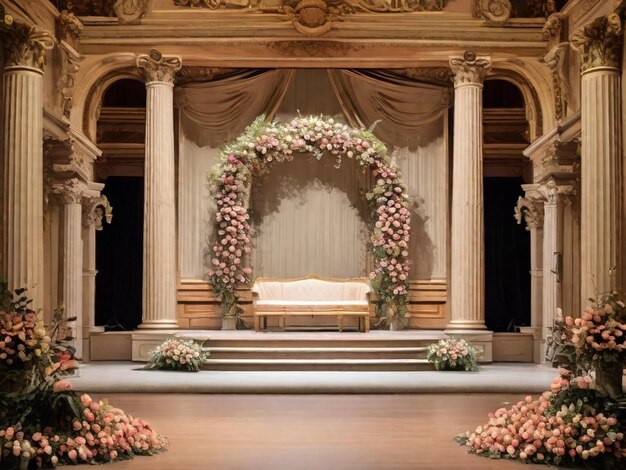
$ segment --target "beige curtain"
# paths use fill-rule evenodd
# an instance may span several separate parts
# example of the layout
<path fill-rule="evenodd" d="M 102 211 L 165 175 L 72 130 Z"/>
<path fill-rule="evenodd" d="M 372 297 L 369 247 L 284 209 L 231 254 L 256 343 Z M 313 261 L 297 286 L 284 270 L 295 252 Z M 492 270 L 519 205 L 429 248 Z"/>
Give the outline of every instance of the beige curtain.
<path fill-rule="evenodd" d="M 389 72 L 346 70 L 329 70 L 328 74 L 338 99 L 351 126 L 367 128 L 376 123 L 375 134 L 388 145 L 413 149 L 420 145 L 421 141 L 418 129 L 440 119 L 447 110 L 450 97 L 449 88 L 418 82 Z"/>
<path fill-rule="evenodd" d="M 201 147 L 218 147 L 224 143 L 234 139 L 260 114 L 266 114 L 269 118 L 273 116 L 291 82 L 294 70 L 249 70 L 225 78 L 203 83 L 194 83 L 178 87 L 175 94 L 177 107 L 180 111 L 182 128 L 186 137 Z"/>

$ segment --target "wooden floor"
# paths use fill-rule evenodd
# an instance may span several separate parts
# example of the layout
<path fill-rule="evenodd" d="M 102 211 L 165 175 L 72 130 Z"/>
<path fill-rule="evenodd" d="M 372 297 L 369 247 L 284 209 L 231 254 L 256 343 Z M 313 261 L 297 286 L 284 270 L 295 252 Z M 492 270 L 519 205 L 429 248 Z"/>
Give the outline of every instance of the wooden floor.
<path fill-rule="evenodd" d="M 111 403 L 147 420 L 171 441 L 169 451 L 154 457 L 138 457 L 132 461 L 117 463 L 111 469 L 183 470 L 188 469 L 269 469 L 273 470 L 334 469 L 382 470 L 387 469 L 455 469 L 472 470 L 533 468 L 506 461 L 495 461 L 468 454 L 452 440 L 456 434 L 484 423 L 488 412 L 496 410 L 504 402 L 522 399 L 521 395 L 478 394 L 414 395 L 207 395 L 108 394 Z"/>

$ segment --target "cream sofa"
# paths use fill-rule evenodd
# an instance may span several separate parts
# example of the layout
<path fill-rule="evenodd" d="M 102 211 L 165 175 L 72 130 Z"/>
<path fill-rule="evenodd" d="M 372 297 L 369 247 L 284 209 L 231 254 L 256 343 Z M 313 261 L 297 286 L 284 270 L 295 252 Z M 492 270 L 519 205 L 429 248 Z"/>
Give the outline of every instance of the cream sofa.
<path fill-rule="evenodd" d="M 260 332 L 262 326 L 267 328 L 267 317 L 278 317 L 280 328 L 285 329 L 285 316 L 336 316 L 339 331 L 343 331 L 343 318 L 357 318 L 359 330 L 365 332 L 369 331 L 369 304 L 368 297 L 370 289 L 367 279 L 338 279 L 324 278 L 313 274 L 303 278 L 291 279 L 278 279 L 258 278 L 253 285 L 255 329 Z"/>

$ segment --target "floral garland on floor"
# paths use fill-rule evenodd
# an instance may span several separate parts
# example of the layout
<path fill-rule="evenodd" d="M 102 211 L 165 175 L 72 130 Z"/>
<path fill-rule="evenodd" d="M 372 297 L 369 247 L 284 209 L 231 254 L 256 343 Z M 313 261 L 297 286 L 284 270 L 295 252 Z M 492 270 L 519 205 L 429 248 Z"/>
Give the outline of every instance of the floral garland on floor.
<path fill-rule="evenodd" d="M 177 371 L 198 372 L 201 368 L 209 359 L 210 353 L 202 348 L 202 343 L 191 339 L 184 339 L 173 336 L 166 340 L 151 353 L 151 358 L 143 369 L 173 370 Z"/>
<path fill-rule="evenodd" d="M 86 394 L 81 395 L 71 390 L 71 383 L 65 378 L 78 368 L 78 363 L 73 357 L 74 349 L 63 344 L 72 338 L 50 336 L 39 316 L 28 308 L 29 301 L 22 290 L 16 291 L 16 298 L 4 283 L 0 283 L 0 469 L 53 468 L 58 464 L 103 463 L 129 459 L 136 455 L 151 455 L 165 449 L 167 442 L 142 420 L 126 414 L 121 410 L 110 405 L 106 400 L 96 401 Z M 66 330 L 53 323 L 51 331 Z M 58 311 L 53 318 L 59 318 Z"/>
<path fill-rule="evenodd" d="M 436 370 L 477 371 L 478 367 L 477 360 L 478 354 L 477 350 L 464 339 L 451 337 L 441 340 L 428 346 L 427 351 L 427 360 L 433 364 Z"/>
<path fill-rule="evenodd" d="M 264 116 L 259 116 L 237 140 L 222 150 L 220 161 L 211 176 L 211 186 L 218 208 L 215 218 L 217 234 L 211 260 L 213 267 L 208 273 L 210 282 L 216 293 L 220 296 L 225 316 L 238 314 L 236 285 L 250 282 L 252 272 L 245 257 L 251 252 L 253 231 L 249 223 L 248 204 L 252 177 L 265 175 L 275 163 L 293 160 L 295 154 L 312 154 L 319 160 L 327 155 L 335 160 L 335 167 L 339 167 L 344 159 L 354 159 L 362 171 L 370 170 L 375 185 L 366 193 L 372 226 L 371 242 L 375 265 L 370 277 L 372 289 L 380 298 L 378 313 L 387 322 L 402 327 L 406 322 L 406 298 L 408 290 L 410 214 L 406 189 L 396 165 L 392 163 L 385 146 L 368 130 L 352 128 L 331 118 L 310 116 L 294 118 L 290 123 L 266 122 Z"/>
<path fill-rule="evenodd" d="M 536 400 L 530 396 L 508 409 L 502 408 L 491 414 L 486 424 L 459 436 L 459 440 L 470 452 L 493 458 L 503 458 L 561 466 L 583 466 L 593 468 L 624 468 L 626 460 L 626 442 L 623 437 L 626 430 L 626 402 L 622 388 L 622 376 L 626 360 L 626 305 L 619 295 L 613 293 L 603 296 L 584 311 L 580 318 L 558 316 L 553 330 L 560 343 L 553 359 L 560 374 L 553 380 L 550 391 L 546 391 Z"/>

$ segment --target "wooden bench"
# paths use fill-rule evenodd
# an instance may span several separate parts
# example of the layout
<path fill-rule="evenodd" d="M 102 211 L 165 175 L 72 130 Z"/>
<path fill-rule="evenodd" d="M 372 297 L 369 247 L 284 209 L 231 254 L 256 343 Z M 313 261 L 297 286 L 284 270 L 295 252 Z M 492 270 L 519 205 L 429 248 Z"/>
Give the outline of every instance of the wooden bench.
<path fill-rule="evenodd" d="M 252 289 L 254 298 L 254 322 L 256 331 L 267 328 L 267 318 L 272 317 L 278 318 L 279 327 L 285 330 L 285 317 L 336 316 L 339 332 L 344 331 L 344 318 L 357 318 L 359 331 L 368 332 L 370 327 L 370 318 L 368 297 L 370 289 L 366 279 L 339 279 L 325 278 L 315 275 L 310 275 L 302 278 L 290 279 L 279 279 L 261 278 L 257 279 Z"/>

